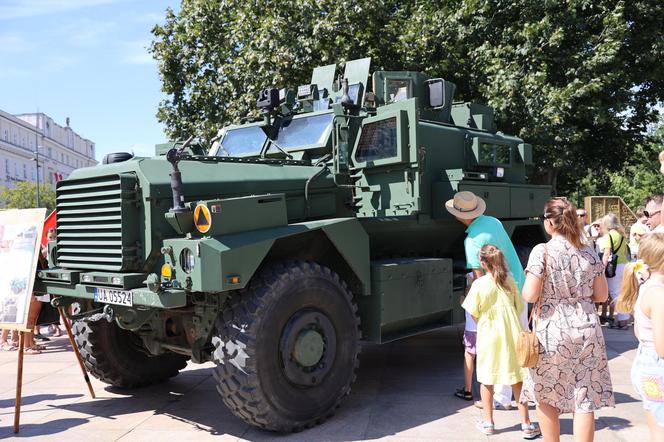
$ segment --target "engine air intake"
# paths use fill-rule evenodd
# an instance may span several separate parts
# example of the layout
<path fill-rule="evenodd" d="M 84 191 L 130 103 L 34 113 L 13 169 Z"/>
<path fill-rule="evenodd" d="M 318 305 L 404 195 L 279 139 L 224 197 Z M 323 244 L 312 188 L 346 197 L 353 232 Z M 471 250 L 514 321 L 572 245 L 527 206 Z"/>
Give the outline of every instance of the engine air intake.
<path fill-rule="evenodd" d="M 138 210 L 136 190 L 136 177 L 131 174 L 105 176 L 87 179 L 71 180 L 58 183 L 56 200 L 57 222 L 57 265 L 64 268 L 114 271 L 133 271 L 140 270 L 140 244 L 138 240 Z"/>

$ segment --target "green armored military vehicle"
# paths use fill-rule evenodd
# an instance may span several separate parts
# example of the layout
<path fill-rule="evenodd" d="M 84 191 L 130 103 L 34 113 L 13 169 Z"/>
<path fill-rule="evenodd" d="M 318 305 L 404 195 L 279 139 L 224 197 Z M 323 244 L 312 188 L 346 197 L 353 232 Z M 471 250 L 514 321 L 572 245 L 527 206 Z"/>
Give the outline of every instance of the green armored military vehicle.
<path fill-rule="evenodd" d="M 330 416 L 350 389 L 357 368 L 360 341 L 383 343 L 463 321 L 459 300 L 464 288 L 463 226 L 446 213 L 443 203 L 459 190 L 471 190 L 487 202 L 487 213 L 501 219 L 517 247 L 524 252 L 544 238 L 538 215 L 551 192 L 550 187 L 527 184 L 526 169 L 532 162 L 531 146 L 520 139 L 495 131 L 492 108 L 472 103 L 454 103 L 455 84 L 417 72 L 370 71 L 370 59 L 348 61 L 341 77 L 335 64 L 314 69 L 311 82 L 292 90 L 264 89 L 257 102 L 264 118 L 223 128 L 207 153 L 191 141 L 158 146 L 153 159 L 114 155 L 103 165 L 76 171 L 57 187 L 57 241 L 49 245 L 51 268 L 38 272 L 37 291 L 54 294 L 59 305 L 75 304 L 73 316 L 77 342 L 90 373 L 113 386 L 131 388 L 163 381 L 177 374 L 188 362 L 216 362 L 215 376 L 223 402 L 238 416 L 253 425 L 276 431 L 296 431 L 316 424 Z"/>

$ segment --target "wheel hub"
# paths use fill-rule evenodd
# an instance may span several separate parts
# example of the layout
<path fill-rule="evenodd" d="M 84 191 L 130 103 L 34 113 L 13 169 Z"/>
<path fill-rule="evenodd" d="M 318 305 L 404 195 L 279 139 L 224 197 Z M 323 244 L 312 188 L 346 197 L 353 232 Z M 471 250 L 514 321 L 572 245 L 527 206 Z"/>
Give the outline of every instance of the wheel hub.
<path fill-rule="evenodd" d="M 289 319 L 282 332 L 280 343 L 280 350 L 284 375 L 291 382 L 298 385 L 310 387 L 320 384 L 330 371 L 336 355 L 336 333 L 331 321 L 324 313 L 314 309 L 306 309 L 298 312 Z"/>
<path fill-rule="evenodd" d="M 293 355 L 296 362 L 305 367 L 311 367 L 317 364 L 320 360 L 323 354 L 325 345 L 323 337 L 317 330 L 313 329 L 301 331 L 296 340 Z"/>

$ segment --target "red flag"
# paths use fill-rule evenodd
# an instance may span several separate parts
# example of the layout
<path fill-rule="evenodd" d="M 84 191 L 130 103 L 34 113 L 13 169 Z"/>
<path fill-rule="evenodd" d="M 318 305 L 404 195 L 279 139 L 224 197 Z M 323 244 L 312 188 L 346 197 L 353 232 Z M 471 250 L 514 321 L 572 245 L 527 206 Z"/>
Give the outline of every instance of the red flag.
<path fill-rule="evenodd" d="M 43 247 L 47 246 L 48 241 L 47 240 L 47 233 L 50 228 L 56 228 L 56 212 L 54 209 L 47 217 L 44 222 L 42 236 L 41 240 L 41 244 Z"/>

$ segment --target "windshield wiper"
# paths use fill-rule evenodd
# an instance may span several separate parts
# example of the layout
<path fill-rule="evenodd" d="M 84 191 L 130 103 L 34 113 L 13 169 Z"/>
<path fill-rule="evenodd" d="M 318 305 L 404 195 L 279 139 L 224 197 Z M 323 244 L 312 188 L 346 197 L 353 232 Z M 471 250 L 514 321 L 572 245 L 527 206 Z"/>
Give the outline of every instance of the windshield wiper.
<path fill-rule="evenodd" d="M 273 141 L 269 144 L 275 147 L 289 159 L 293 159 L 293 156 L 289 153 L 280 147 L 276 142 Z"/>

